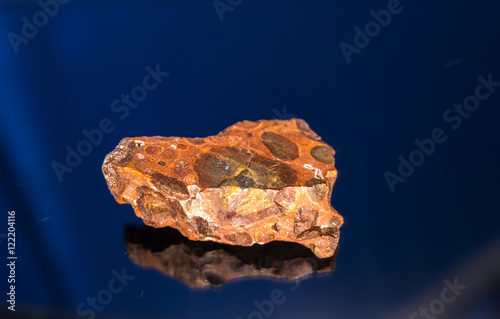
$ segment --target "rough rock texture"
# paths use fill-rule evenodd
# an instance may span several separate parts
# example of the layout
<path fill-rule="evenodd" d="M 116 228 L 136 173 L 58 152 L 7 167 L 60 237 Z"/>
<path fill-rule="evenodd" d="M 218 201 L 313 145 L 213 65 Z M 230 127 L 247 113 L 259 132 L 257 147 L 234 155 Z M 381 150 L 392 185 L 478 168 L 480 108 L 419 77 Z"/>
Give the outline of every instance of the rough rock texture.
<path fill-rule="evenodd" d="M 184 237 L 176 230 L 169 227 L 157 229 L 146 226 L 140 227 L 132 225 L 127 225 L 124 230 L 125 243 L 128 257 L 137 265 L 141 267 L 155 269 L 167 276 L 175 278 L 193 288 L 215 287 L 220 286 L 231 280 L 240 279 L 248 279 L 258 277 L 267 277 L 292 280 L 300 279 L 314 273 L 325 273 L 333 271 L 335 267 L 335 257 L 320 259 L 304 246 L 294 243 L 276 241 L 263 245 L 255 245 L 248 247 L 222 244 L 211 242 L 192 241 Z"/>
<path fill-rule="evenodd" d="M 236 123 L 217 135 L 203 138 L 159 137 L 140 137 L 123 139 L 115 150 L 106 156 L 102 169 L 111 192 L 119 203 L 129 203 L 146 224 L 155 227 L 174 227 L 191 240 L 206 240 L 229 244 L 247 246 L 257 243 L 262 244 L 275 240 L 297 242 L 309 248 L 321 259 L 332 256 L 337 246 L 342 218 L 330 205 L 331 191 L 337 175 L 334 165 L 334 150 L 310 129 L 307 123 L 299 119 L 251 122 L 247 121 Z"/>

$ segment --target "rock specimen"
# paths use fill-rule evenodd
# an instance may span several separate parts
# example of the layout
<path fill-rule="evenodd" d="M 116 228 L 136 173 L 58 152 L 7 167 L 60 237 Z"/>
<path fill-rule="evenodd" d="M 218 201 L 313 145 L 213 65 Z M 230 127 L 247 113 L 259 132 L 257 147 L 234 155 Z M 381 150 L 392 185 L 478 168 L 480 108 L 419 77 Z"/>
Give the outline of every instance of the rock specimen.
<path fill-rule="evenodd" d="M 330 205 L 331 191 L 337 175 L 334 165 L 334 150 L 309 128 L 308 124 L 300 119 L 247 122 L 236 123 L 217 135 L 204 138 L 156 137 L 124 138 L 115 150 L 106 156 L 102 169 L 109 188 L 118 202 L 131 204 L 137 216 L 141 217 L 146 224 L 155 227 L 173 226 L 189 239 L 211 241 L 235 245 L 249 246 L 255 243 L 263 244 L 272 241 L 289 241 L 299 243 L 309 248 L 321 259 L 332 256 L 337 246 L 342 218 Z"/>
<path fill-rule="evenodd" d="M 124 230 L 125 243 L 128 257 L 137 265 L 141 267 L 155 269 L 167 276 L 175 278 L 193 288 L 215 287 L 220 286 L 231 280 L 238 279 L 246 279 L 258 277 L 267 277 L 292 280 L 300 279 L 314 273 L 325 273 L 333 271 L 335 267 L 335 257 L 319 259 L 308 249 L 300 244 L 276 241 L 266 244 L 247 247 L 222 244 L 212 242 L 192 241 L 184 237 L 176 230 L 169 227 L 164 228 L 140 227 L 132 225 L 127 225 Z"/>

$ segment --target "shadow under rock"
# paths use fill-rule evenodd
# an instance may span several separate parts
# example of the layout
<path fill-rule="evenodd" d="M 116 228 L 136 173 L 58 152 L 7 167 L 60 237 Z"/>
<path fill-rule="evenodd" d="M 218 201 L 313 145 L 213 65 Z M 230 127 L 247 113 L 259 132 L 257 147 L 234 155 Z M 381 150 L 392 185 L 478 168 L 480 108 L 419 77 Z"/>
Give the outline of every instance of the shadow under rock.
<path fill-rule="evenodd" d="M 155 228 L 147 226 L 137 226 L 129 224 L 124 226 L 124 238 L 128 255 L 132 262 L 141 267 L 156 269 L 167 276 L 175 278 L 192 288 L 201 288 L 221 286 L 230 280 L 247 278 L 266 277 L 281 279 L 296 280 L 315 273 L 324 273 L 333 271 L 335 267 L 335 255 L 329 258 L 321 259 L 315 256 L 308 248 L 296 243 L 275 241 L 262 245 L 256 244 L 248 247 L 223 244 L 207 241 L 192 241 L 183 236 L 176 230 L 172 228 Z"/>

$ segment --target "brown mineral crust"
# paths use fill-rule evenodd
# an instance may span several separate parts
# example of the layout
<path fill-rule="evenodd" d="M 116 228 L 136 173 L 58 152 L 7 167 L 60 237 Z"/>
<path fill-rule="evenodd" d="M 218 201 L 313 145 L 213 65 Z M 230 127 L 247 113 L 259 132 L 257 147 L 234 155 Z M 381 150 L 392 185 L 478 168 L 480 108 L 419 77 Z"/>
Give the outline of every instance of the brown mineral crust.
<path fill-rule="evenodd" d="M 258 277 L 268 277 L 278 279 L 298 280 L 314 273 L 325 273 L 333 271 L 335 267 L 335 257 L 319 259 L 307 248 L 299 244 L 287 242 L 274 242 L 262 245 L 254 245 L 250 247 L 236 246 L 211 242 L 191 241 L 184 237 L 176 230 L 169 227 L 164 228 L 140 227 L 132 225 L 127 225 L 124 230 L 124 235 L 127 254 L 131 261 L 140 267 L 156 269 L 166 276 L 173 277 L 193 288 L 217 287 L 236 279 L 246 279 Z"/>
<path fill-rule="evenodd" d="M 155 227 L 174 227 L 191 240 L 208 240 L 227 244 L 248 246 L 256 243 L 263 244 L 275 240 L 296 242 L 308 247 L 321 259 L 332 256 L 336 248 L 343 219 L 330 205 L 331 191 L 337 175 L 334 165 L 335 151 L 310 129 L 307 123 L 302 119 L 280 120 L 243 121 L 230 126 L 218 135 L 204 138 L 150 137 L 124 138 L 113 152 L 106 156 L 102 169 L 111 192 L 118 202 L 131 204 L 137 216 L 143 218 L 145 224 Z"/>

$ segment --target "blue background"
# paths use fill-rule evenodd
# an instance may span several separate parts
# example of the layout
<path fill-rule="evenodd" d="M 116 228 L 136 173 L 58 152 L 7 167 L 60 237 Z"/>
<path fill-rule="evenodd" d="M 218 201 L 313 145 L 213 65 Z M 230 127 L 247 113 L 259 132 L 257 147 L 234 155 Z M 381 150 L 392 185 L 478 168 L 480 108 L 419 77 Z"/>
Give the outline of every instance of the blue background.
<path fill-rule="evenodd" d="M 75 318 L 77 305 L 107 286 L 113 269 L 124 269 L 136 278 L 99 315 L 104 317 L 177 318 L 247 318 L 256 309 L 253 302 L 268 299 L 271 291 L 280 288 L 287 300 L 275 308 L 272 318 L 387 318 L 404 308 L 405 319 L 419 304 L 419 296 L 457 275 L 455 270 L 497 240 L 500 234 L 499 195 L 499 117 L 500 87 L 456 130 L 443 121 L 443 112 L 473 93 L 480 76 L 500 81 L 498 4 L 493 1 L 401 1 L 402 10 L 348 64 L 339 46 L 342 41 L 352 44 L 356 26 L 362 28 L 373 19 L 369 11 L 387 9 L 387 1 L 244 1 L 219 17 L 211 1 L 72 1 L 62 6 L 28 43 L 20 44 L 16 53 L 8 38 L 9 31 L 20 35 L 24 16 L 30 20 L 41 9 L 37 3 L 4 1 L 0 4 L 0 57 L 1 207 L 4 218 L 0 219 L 1 249 L 6 256 L 7 210 L 16 210 L 17 242 L 16 297 L 18 310 L 56 311 Z M 304 280 L 296 291 L 290 291 L 291 283 L 262 280 L 235 282 L 215 290 L 193 291 L 177 281 L 135 266 L 124 253 L 123 226 L 127 223 L 142 224 L 129 205 L 118 205 L 108 189 L 100 169 L 104 158 L 125 137 L 161 135 L 195 137 L 212 136 L 237 121 L 294 117 L 304 118 L 312 129 L 336 150 L 336 165 L 340 174 L 333 190 L 332 204 L 345 218 L 335 273 Z M 397 172 L 399 154 L 406 158 L 416 147 L 413 140 L 429 138 L 434 128 L 442 128 L 449 137 L 392 193 L 383 175 L 385 171 Z M 64 164 L 67 146 L 74 148 L 85 138 L 81 131 L 97 128 L 102 118 L 109 118 L 115 127 L 71 173 L 65 173 L 60 183 L 51 165 L 56 161 Z M 148 66 L 158 66 L 170 75 L 123 119 L 110 108 L 112 101 L 141 84 Z M 483 301 L 469 309 L 470 318 L 494 318 L 491 302 Z M 2 312 L 8 306 L 5 301 L 7 269 L 1 266 Z"/>

